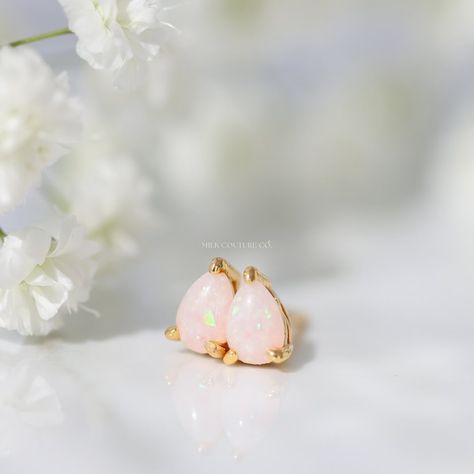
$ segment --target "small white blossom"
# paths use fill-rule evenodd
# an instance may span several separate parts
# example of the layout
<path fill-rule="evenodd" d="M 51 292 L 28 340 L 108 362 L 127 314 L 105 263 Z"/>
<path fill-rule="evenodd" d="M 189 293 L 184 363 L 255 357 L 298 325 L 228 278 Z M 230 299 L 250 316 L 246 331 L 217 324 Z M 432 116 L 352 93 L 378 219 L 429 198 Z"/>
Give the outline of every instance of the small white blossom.
<path fill-rule="evenodd" d="M 50 68 L 34 50 L 25 47 L 14 49 L 6 47 L 0 49 L 0 214 L 7 212 L 19 205 L 29 190 L 38 184 L 42 169 L 62 156 L 68 151 L 71 144 L 77 140 L 80 129 L 80 109 L 78 101 L 69 96 L 67 78 L 65 73 L 55 77 Z"/>
<path fill-rule="evenodd" d="M 63 7 L 67 16 L 70 30 L 76 34 L 78 40 L 76 49 L 79 56 L 89 63 L 94 69 L 110 71 L 123 74 L 139 74 L 141 64 L 151 60 L 158 54 L 162 37 L 164 24 L 170 26 L 161 20 L 161 0 L 58 0 Z"/>
<path fill-rule="evenodd" d="M 96 270 L 96 263 L 93 257 L 97 250 L 97 245 L 93 242 L 85 239 L 83 227 L 79 226 L 74 217 L 58 217 L 39 225 L 8 234 L 0 245 L 0 327 L 17 331 L 23 335 L 45 335 L 63 325 L 65 313 L 76 311 L 81 303 L 88 301 L 92 280 Z"/>

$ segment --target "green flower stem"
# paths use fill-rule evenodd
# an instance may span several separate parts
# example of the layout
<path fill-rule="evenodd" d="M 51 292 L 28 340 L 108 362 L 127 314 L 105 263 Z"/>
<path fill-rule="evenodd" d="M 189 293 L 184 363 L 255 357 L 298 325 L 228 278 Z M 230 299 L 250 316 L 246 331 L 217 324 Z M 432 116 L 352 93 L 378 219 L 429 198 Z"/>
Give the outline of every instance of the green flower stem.
<path fill-rule="evenodd" d="M 4 241 L 3 240 L 7 235 L 0 226 L 0 241 Z"/>
<path fill-rule="evenodd" d="M 22 39 L 9 43 L 9 47 L 16 47 L 27 44 L 62 35 L 70 34 L 73 32 L 67 28 L 63 28 L 46 33 L 29 37 Z"/>

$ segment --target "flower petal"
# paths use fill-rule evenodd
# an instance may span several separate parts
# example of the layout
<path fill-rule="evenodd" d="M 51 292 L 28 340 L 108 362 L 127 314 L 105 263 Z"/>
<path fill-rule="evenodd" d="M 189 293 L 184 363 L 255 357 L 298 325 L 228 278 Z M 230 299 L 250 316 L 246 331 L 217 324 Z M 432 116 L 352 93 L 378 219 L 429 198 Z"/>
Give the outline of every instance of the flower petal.
<path fill-rule="evenodd" d="M 61 307 L 66 301 L 68 297 L 68 290 L 63 286 L 59 284 L 54 285 L 44 286 L 42 287 L 38 286 L 30 288 L 30 293 L 35 302 L 40 318 L 47 321 L 51 319 L 57 315 Z"/>
<path fill-rule="evenodd" d="M 0 288 L 6 289 L 15 286 L 25 279 L 35 266 L 43 263 L 49 250 L 51 242 L 50 236 L 42 230 L 37 228 L 29 228 L 22 231 L 11 233 L 5 237 L 3 244 L 0 248 Z"/>

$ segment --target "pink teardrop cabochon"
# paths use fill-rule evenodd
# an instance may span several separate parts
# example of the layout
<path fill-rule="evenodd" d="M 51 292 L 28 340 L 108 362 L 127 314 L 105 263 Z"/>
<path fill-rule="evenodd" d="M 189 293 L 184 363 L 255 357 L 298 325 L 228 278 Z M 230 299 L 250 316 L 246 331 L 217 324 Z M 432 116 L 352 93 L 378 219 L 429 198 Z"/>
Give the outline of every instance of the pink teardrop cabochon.
<path fill-rule="evenodd" d="M 267 351 L 282 348 L 285 342 L 285 328 L 280 308 L 274 298 L 261 282 L 254 281 L 250 283 L 243 284 L 236 294 L 231 309 L 227 329 L 227 340 L 229 347 L 237 353 L 239 360 L 249 364 L 259 365 L 271 362 Z"/>
<path fill-rule="evenodd" d="M 184 345 L 195 352 L 206 353 L 205 344 L 209 341 L 224 343 L 227 339 L 226 334 L 229 311 L 234 295 L 233 287 L 227 276 L 223 273 L 212 274 L 207 272 L 193 283 L 184 296 L 177 311 L 176 324 L 182 341 Z"/>

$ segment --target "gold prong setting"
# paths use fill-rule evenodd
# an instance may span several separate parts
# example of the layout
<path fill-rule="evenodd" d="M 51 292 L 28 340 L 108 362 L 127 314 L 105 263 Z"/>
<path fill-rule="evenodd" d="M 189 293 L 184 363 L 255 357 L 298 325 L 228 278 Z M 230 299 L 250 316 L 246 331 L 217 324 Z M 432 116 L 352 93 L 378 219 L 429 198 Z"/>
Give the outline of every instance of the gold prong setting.
<path fill-rule="evenodd" d="M 219 359 L 223 359 L 225 355 L 228 348 L 226 343 L 221 343 L 214 341 L 208 341 L 205 345 L 206 350 L 207 354 L 214 358 Z"/>
<path fill-rule="evenodd" d="M 175 341 L 179 341 L 180 339 L 179 328 L 178 330 L 177 326 L 169 326 L 165 331 L 165 337 L 169 340 Z"/>
<path fill-rule="evenodd" d="M 226 353 L 224 357 L 223 356 L 223 361 L 225 365 L 232 365 L 236 363 L 239 360 L 237 352 L 231 349 L 229 349 Z"/>
<path fill-rule="evenodd" d="M 267 289 L 271 290 L 272 287 L 270 279 L 262 273 L 255 267 L 251 266 L 247 266 L 243 273 L 243 279 L 245 283 L 249 284 L 255 281 L 261 282 Z"/>
<path fill-rule="evenodd" d="M 289 359 L 293 351 L 293 346 L 292 344 L 288 344 L 283 347 L 284 348 L 272 350 L 267 351 L 271 361 L 277 364 L 281 364 L 282 363 Z"/>
<path fill-rule="evenodd" d="M 231 282 L 235 293 L 237 292 L 240 284 L 240 275 L 238 271 L 226 260 L 220 257 L 216 257 L 212 259 L 209 265 L 209 273 L 213 274 L 224 273 L 228 278 Z"/>

